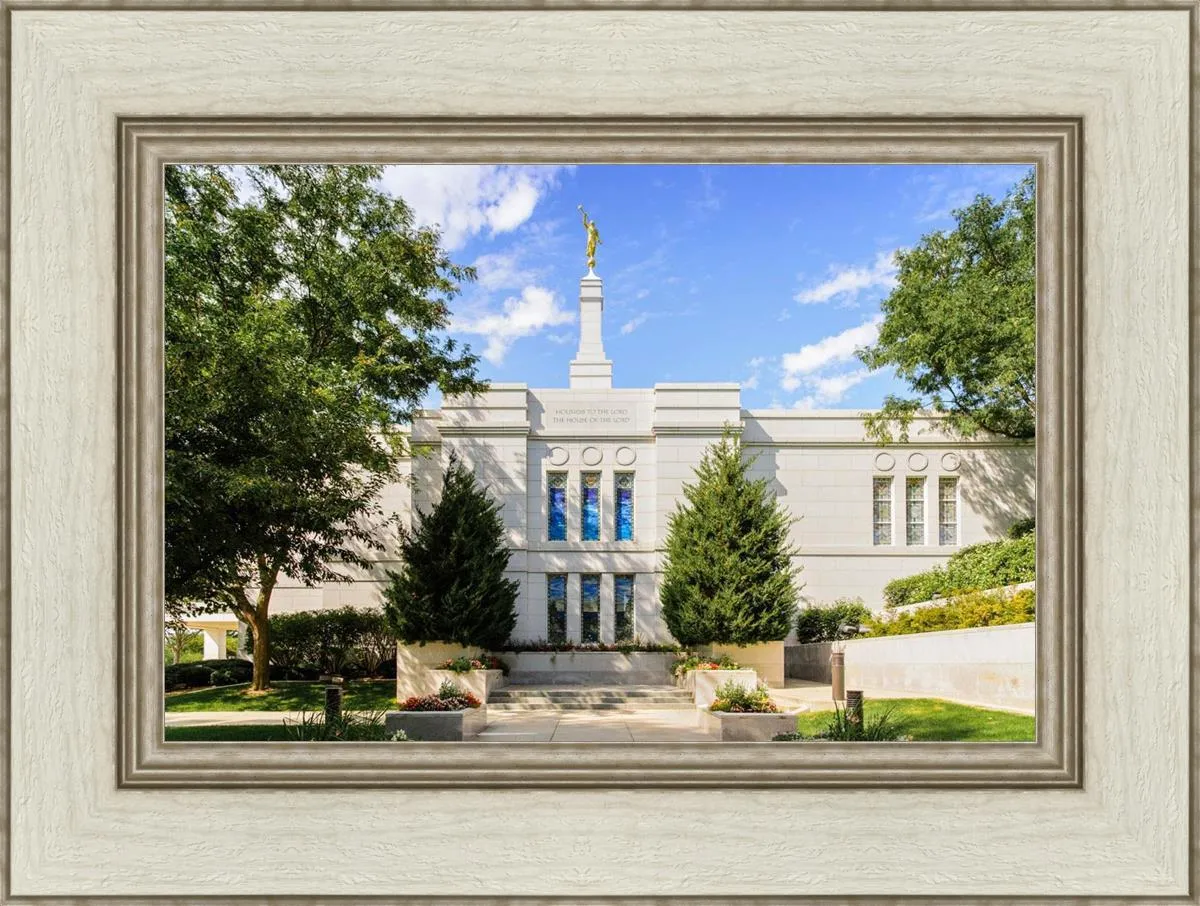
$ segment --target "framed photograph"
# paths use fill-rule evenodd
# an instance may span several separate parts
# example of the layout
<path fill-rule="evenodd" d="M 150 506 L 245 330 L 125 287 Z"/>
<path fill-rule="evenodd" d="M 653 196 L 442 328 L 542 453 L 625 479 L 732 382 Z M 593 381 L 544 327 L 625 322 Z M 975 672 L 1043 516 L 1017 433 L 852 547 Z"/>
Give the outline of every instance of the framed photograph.
<path fill-rule="evenodd" d="M 735 901 L 1192 902 L 1194 865 L 1195 353 L 1194 5 L 947 8 L 567 3 L 551 6 L 471 3 L 275 8 L 7 4 L 5 562 L 5 901 Z"/>

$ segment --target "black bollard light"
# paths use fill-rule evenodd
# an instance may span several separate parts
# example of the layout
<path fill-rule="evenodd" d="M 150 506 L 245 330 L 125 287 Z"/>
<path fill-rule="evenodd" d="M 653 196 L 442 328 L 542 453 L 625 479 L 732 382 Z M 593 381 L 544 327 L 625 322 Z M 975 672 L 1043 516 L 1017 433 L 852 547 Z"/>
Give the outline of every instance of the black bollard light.
<path fill-rule="evenodd" d="M 863 720 L 863 692 L 860 690 L 849 690 L 845 693 L 846 697 L 846 714 L 847 720 L 851 723 L 861 727 Z"/>
<path fill-rule="evenodd" d="M 343 690 L 341 685 L 333 684 L 325 685 L 325 705 L 324 709 L 325 721 L 327 725 L 340 719 L 342 712 L 342 702 Z"/>

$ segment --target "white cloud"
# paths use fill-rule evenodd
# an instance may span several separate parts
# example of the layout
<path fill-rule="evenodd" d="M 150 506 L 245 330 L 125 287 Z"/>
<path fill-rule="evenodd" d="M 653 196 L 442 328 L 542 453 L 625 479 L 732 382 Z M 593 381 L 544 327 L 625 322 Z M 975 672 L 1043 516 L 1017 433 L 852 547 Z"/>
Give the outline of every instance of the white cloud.
<path fill-rule="evenodd" d="M 575 314 L 562 308 L 559 298 L 552 292 L 539 286 L 526 286 L 520 296 L 506 299 L 500 313 L 487 313 L 473 319 L 457 321 L 452 325 L 452 330 L 485 336 L 487 342 L 482 356 L 492 363 L 501 364 L 512 344 L 518 339 L 535 335 L 548 328 L 574 322 Z"/>
<path fill-rule="evenodd" d="M 412 208 L 417 221 L 423 225 L 439 225 L 444 245 L 451 251 L 458 249 L 471 237 L 485 231 L 492 235 L 512 231 L 529 220 L 539 200 L 557 184 L 559 173 L 565 168 L 556 166 L 431 165 L 397 165 L 384 168 L 381 183 L 386 190 L 404 199 Z"/>
<path fill-rule="evenodd" d="M 856 349 L 873 344 L 877 338 L 883 318 L 881 314 L 862 324 L 803 347 L 798 352 L 785 354 L 781 360 L 784 377 L 781 383 L 785 390 L 794 391 L 819 371 L 831 366 L 853 360 Z"/>
<path fill-rule="evenodd" d="M 645 312 L 636 316 L 622 325 L 619 332 L 623 335 L 628 335 L 632 333 L 645 323 L 649 319 L 650 315 Z"/>
<path fill-rule="evenodd" d="M 815 403 L 829 404 L 840 401 L 850 389 L 870 377 L 872 372 L 866 368 L 853 371 L 811 378 L 808 383 L 814 389 L 811 397 Z"/>
<path fill-rule="evenodd" d="M 794 298 L 799 304 L 816 304 L 825 303 L 839 296 L 843 297 L 848 301 L 854 301 L 862 291 L 870 289 L 880 289 L 889 290 L 895 287 L 896 283 L 897 268 L 894 259 L 895 250 L 879 253 L 871 266 L 848 267 L 832 269 L 832 273 L 828 280 L 797 294 Z"/>
<path fill-rule="evenodd" d="M 537 276 L 536 272 L 520 266 L 520 253 L 512 251 L 506 253 L 491 253 L 479 256 L 473 264 L 477 272 L 476 286 L 483 290 L 493 290 L 507 289 L 530 284 Z"/>

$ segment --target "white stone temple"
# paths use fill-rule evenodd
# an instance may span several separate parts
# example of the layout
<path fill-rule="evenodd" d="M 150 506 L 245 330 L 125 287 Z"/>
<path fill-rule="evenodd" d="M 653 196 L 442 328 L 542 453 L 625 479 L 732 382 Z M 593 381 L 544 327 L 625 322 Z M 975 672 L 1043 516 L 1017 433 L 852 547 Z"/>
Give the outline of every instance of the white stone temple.
<path fill-rule="evenodd" d="M 1033 513 L 1034 453 L 1031 445 L 1004 440 L 958 440 L 941 433 L 932 419 L 913 425 L 910 442 L 881 448 L 865 436 L 861 411 L 746 410 L 736 383 L 666 383 L 643 389 L 613 388 L 613 367 L 602 345 L 603 285 L 590 269 L 580 285 L 580 337 L 565 387 L 532 388 L 520 383 L 493 384 L 481 397 L 447 400 L 441 410 L 420 412 L 411 429 L 415 455 L 403 465 L 408 479 L 388 487 L 382 505 L 410 522 L 415 508 L 429 509 L 448 455 L 454 449 L 502 504 L 512 552 L 511 573 L 521 585 L 515 641 L 564 637 L 577 641 L 670 640 L 659 613 L 658 592 L 668 519 L 704 450 L 729 425 L 739 429 L 754 466 L 796 520 L 793 529 L 804 599 L 819 604 L 850 596 L 879 607 L 886 582 L 930 568 L 963 546 L 1000 537 L 1012 522 Z M 306 589 L 283 578 L 273 595 L 272 613 L 344 606 L 379 606 L 384 570 L 398 564 L 385 558 L 371 574 L 353 574 L 354 581 Z"/>

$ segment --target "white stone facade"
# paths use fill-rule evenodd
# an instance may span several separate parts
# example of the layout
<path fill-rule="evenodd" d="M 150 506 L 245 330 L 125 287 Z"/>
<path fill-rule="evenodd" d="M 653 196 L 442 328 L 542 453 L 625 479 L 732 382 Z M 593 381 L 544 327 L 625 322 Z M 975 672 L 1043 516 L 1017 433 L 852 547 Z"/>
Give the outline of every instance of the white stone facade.
<path fill-rule="evenodd" d="M 792 529 L 804 599 L 819 603 L 856 596 L 877 606 L 887 581 L 935 566 L 962 546 L 999 537 L 1012 522 L 1033 512 L 1034 448 L 1006 441 L 959 441 L 938 432 L 933 421 L 913 426 L 911 442 L 881 448 L 865 437 L 860 411 L 744 410 L 737 383 L 658 384 L 649 390 L 612 388 L 610 363 L 599 340 L 603 302 L 600 281 L 591 274 L 581 284 L 581 337 L 568 388 L 533 389 L 523 384 L 494 384 L 478 398 L 447 400 L 442 410 L 422 412 L 412 426 L 413 457 L 404 464 L 407 479 L 387 488 L 382 503 L 410 524 L 413 512 L 431 507 L 449 451 L 455 451 L 502 505 L 512 553 L 511 573 L 521 584 L 515 640 L 547 639 L 547 575 L 567 574 L 567 637 L 581 639 L 581 575 L 600 575 L 600 640 L 614 641 L 614 575 L 634 575 L 634 633 L 644 640 L 670 640 L 659 614 L 658 593 L 668 520 L 706 447 L 719 438 L 726 424 L 740 429 L 745 450 L 756 457 L 753 467 L 797 520 Z M 385 570 L 398 564 L 385 558 L 371 574 L 354 576 L 355 582 L 313 588 L 293 587 L 285 578 L 273 595 L 273 613 L 352 605 L 378 607 Z M 581 474 L 600 474 L 600 539 L 581 539 Z M 567 540 L 549 541 L 547 475 L 566 473 Z M 618 473 L 633 473 L 633 540 L 616 541 L 615 482 Z M 891 478 L 891 543 L 875 543 L 876 478 Z M 954 491 L 953 543 L 940 543 L 938 496 Z M 908 543 L 908 478 L 925 480 L 910 492 L 923 503 L 924 521 Z"/>

